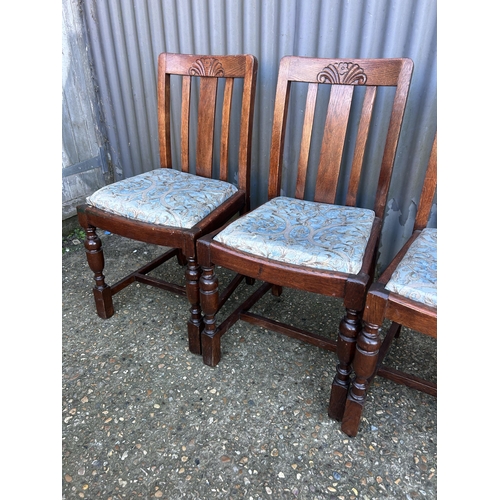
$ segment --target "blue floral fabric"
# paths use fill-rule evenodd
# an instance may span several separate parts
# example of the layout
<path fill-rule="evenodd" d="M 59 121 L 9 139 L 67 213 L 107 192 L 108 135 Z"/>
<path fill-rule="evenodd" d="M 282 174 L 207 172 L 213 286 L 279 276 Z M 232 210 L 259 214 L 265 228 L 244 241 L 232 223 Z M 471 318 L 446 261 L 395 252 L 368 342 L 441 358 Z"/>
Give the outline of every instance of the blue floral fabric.
<path fill-rule="evenodd" d="M 433 228 L 425 228 L 412 244 L 406 254 L 397 267 L 386 287 L 387 289 L 405 297 L 425 304 L 433 307 L 437 307 L 437 229 Z"/>
<path fill-rule="evenodd" d="M 282 262 L 315 268 L 357 274 L 361 268 L 363 258 L 375 216 L 373 210 L 319 203 L 285 197 L 277 197 L 238 219 L 218 234 L 214 239 L 224 244 L 244 252 Z"/>
<path fill-rule="evenodd" d="M 87 203 L 103 210 L 132 219 L 144 222 L 190 229 L 236 192 L 237 188 L 229 183 L 212 179 L 200 177 L 168 168 L 160 168 L 115 183 L 102 188 L 87 198 Z"/>

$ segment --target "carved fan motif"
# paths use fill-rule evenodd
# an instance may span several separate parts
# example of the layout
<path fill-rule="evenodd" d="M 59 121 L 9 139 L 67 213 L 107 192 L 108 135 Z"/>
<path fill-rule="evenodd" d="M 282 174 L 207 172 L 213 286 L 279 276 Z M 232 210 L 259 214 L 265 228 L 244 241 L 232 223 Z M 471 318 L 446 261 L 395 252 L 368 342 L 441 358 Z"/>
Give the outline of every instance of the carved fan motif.
<path fill-rule="evenodd" d="M 201 58 L 196 61 L 189 70 L 189 74 L 195 76 L 204 76 L 223 77 L 225 72 L 221 63 L 218 59 L 212 58 Z"/>
<path fill-rule="evenodd" d="M 366 84 L 367 80 L 367 77 L 362 68 L 357 63 L 343 62 L 330 64 L 326 67 L 318 74 L 317 79 L 319 83 L 344 84 Z"/>

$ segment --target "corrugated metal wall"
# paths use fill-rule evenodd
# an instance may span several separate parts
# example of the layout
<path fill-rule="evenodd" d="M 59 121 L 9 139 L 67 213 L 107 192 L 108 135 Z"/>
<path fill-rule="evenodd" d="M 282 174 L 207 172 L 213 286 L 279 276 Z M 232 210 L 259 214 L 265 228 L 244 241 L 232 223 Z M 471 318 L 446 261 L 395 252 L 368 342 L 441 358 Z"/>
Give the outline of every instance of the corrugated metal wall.
<path fill-rule="evenodd" d="M 414 200 L 420 190 L 437 122 L 436 47 L 436 0 L 140 0 L 82 0 L 83 13 L 88 31 L 95 79 L 97 83 L 114 173 L 117 180 L 159 167 L 156 115 L 156 67 L 158 54 L 162 51 L 213 54 L 252 53 L 259 59 L 259 69 L 256 99 L 252 171 L 252 207 L 265 202 L 267 191 L 267 170 L 275 89 L 279 60 L 284 55 L 327 57 L 411 57 L 415 65 L 411 89 L 389 199 L 386 224 L 383 234 L 381 250 L 381 265 L 385 264 L 399 248 L 411 230 L 415 208 Z"/>

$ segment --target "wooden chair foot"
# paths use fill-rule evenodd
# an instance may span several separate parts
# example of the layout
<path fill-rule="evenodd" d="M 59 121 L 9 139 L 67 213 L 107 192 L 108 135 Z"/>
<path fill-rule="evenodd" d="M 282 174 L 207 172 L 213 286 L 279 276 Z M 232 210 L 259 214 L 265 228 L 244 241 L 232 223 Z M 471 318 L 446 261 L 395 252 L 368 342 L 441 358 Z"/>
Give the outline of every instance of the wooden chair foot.
<path fill-rule="evenodd" d="M 344 433 L 351 437 L 355 437 L 357 435 L 362 414 L 363 410 L 363 405 L 355 401 L 348 397 L 345 406 L 345 408 L 342 420 L 341 429 Z"/>
<path fill-rule="evenodd" d="M 188 337 L 189 349 L 191 353 L 198 355 L 202 355 L 201 335 L 203 328 L 203 324 L 196 324 L 189 320 L 187 325 L 188 329 Z"/>
<path fill-rule="evenodd" d="M 114 308 L 112 300 L 111 288 L 107 285 L 102 289 L 93 288 L 94 296 L 95 301 L 96 311 L 99 317 L 103 319 L 107 319 L 114 315 Z"/>
<path fill-rule="evenodd" d="M 349 386 L 348 384 L 339 384 L 335 379 L 332 384 L 328 413 L 329 417 L 334 419 L 338 421 L 342 421 L 344 413 Z"/>
<path fill-rule="evenodd" d="M 213 367 L 217 366 L 220 361 L 221 357 L 221 353 L 220 336 L 217 335 L 213 337 L 205 334 L 201 334 L 202 343 L 201 350 L 202 350 L 203 362 L 207 365 Z"/>

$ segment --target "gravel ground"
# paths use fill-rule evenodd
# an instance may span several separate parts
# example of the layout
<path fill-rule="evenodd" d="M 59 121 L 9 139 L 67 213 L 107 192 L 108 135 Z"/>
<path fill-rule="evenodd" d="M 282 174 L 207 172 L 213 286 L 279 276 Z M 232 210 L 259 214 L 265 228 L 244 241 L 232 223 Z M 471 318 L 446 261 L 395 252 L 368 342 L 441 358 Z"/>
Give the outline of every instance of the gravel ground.
<path fill-rule="evenodd" d="M 92 291 L 93 281 L 82 243 L 76 237 L 63 242 L 62 273 L 62 499 L 238 499 L 433 499 L 437 497 L 437 399 L 378 377 L 371 386 L 358 437 L 350 438 L 341 432 L 339 423 L 327 417 L 328 398 L 336 360 L 335 354 L 239 321 L 222 339 L 222 360 L 215 369 L 204 365 L 201 358 L 188 352 L 186 328 L 188 313 L 187 300 L 149 286 L 133 284 L 114 297 L 115 316 L 104 321 L 95 314 Z M 297 322 L 325 335 L 335 330 L 342 314 L 341 303 L 316 296 L 308 296 L 286 289 L 281 297 L 266 296 L 258 306 L 280 319 L 300 311 Z M 101 234 L 106 258 L 105 276 L 110 284 L 158 254 L 160 249 L 112 235 Z M 436 341 L 405 329 L 387 359 L 392 365 L 413 370 L 425 366 L 428 377 L 436 379 Z M 175 260 L 157 272 L 183 281 L 183 272 Z M 238 291 L 240 300 L 251 288 L 243 283 Z M 222 285 L 230 277 L 222 271 L 219 276 Z"/>

